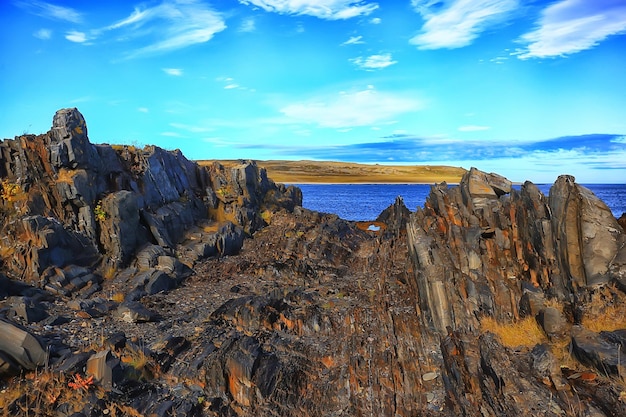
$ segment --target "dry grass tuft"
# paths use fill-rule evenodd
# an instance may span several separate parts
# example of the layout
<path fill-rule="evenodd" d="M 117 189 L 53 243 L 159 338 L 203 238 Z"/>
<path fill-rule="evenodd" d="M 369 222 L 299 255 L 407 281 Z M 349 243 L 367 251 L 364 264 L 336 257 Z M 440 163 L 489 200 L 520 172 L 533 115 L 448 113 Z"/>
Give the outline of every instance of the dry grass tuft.
<path fill-rule="evenodd" d="M 532 347 L 537 344 L 546 342 L 547 338 L 533 317 L 528 317 L 512 323 L 500 323 L 491 317 L 484 317 L 481 321 L 481 332 L 490 332 L 496 335 L 504 346 L 512 348 L 521 346 Z"/>
<path fill-rule="evenodd" d="M 626 329 L 626 304 L 622 303 L 608 306 L 602 309 L 599 313 L 585 316 L 582 321 L 582 325 L 586 328 L 594 332 L 619 330 Z"/>

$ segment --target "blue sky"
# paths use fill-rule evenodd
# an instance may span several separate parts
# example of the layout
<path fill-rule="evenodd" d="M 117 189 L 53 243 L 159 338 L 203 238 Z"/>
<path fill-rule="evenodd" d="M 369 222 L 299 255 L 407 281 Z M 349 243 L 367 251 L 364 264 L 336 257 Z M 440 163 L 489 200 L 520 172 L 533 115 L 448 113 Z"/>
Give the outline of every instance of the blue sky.
<path fill-rule="evenodd" d="M 154 144 L 169 149 L 180 148 L 189 159 L 310 159 L 393 164 L 445 164 L 496 172 L 516 181 L 553 182 L 560 173 L 573 174 L 581 183 L 626 181 L 626 0 L 404 0 L 400 1 L 300 0 L 255 0 L 69 1 L 0 0 L 0 138 L 10 138 L 23 133 L 42 133 L 48 131 L 56 109 L 75 106 L 85 115 L 92 143 Z"/>

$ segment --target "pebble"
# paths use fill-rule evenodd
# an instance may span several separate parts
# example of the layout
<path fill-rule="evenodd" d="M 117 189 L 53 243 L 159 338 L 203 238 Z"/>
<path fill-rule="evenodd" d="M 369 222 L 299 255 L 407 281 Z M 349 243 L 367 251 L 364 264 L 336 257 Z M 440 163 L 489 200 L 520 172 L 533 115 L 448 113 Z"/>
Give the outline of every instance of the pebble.
<path fill-rule="evenodd" d="M 439 375 L 435 372 L 429 372 L 422 375 L 422 379 L 425 381 L 430 381 L 436 379 L 438 376 Z"/>

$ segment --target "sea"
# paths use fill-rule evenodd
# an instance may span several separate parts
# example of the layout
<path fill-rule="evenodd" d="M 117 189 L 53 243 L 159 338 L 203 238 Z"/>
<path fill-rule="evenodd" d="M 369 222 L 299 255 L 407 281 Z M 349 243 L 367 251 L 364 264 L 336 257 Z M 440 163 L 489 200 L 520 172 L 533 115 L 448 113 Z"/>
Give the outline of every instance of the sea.
<path fill-rule="evenodd" d="M 375 220 L 384 209 L 393 204 L 397 196 L 401 196 L 406 206 L 412 211 L 423 207 L 432 185 L 422 184 L 294 184 L 302 190 L 303 196 L 303 207 L 320 212 L 336 214 L 343 219 L 357 221 L 368 221 Z M 607 204 L 617 219 L 626 211 L 626 184 L 582 184 Z M 552 184 L 537 184 L 538 188 L 547 196 Z"/>

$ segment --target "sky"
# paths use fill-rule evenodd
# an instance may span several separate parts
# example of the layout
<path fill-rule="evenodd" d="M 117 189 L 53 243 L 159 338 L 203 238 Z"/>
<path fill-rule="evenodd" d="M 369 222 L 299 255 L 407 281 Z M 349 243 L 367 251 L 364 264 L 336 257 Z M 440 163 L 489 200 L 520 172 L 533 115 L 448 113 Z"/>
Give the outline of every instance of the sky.
<path fill-rule="evenodd" d="M 308 159 L 387 164 L 450 165 L 499 173 L 514 181 L 553 183 L 559 174 L 573 174 L 579 183 L 626 183 L 626 0 L 361 0 L 244 0 L 76 1 L 0 0 L 0 139 L 49 131 L 55 110 L 76 106 L 85 117 L 91 143 L 151 145 L 180 150 L 190 159 Z"/>

